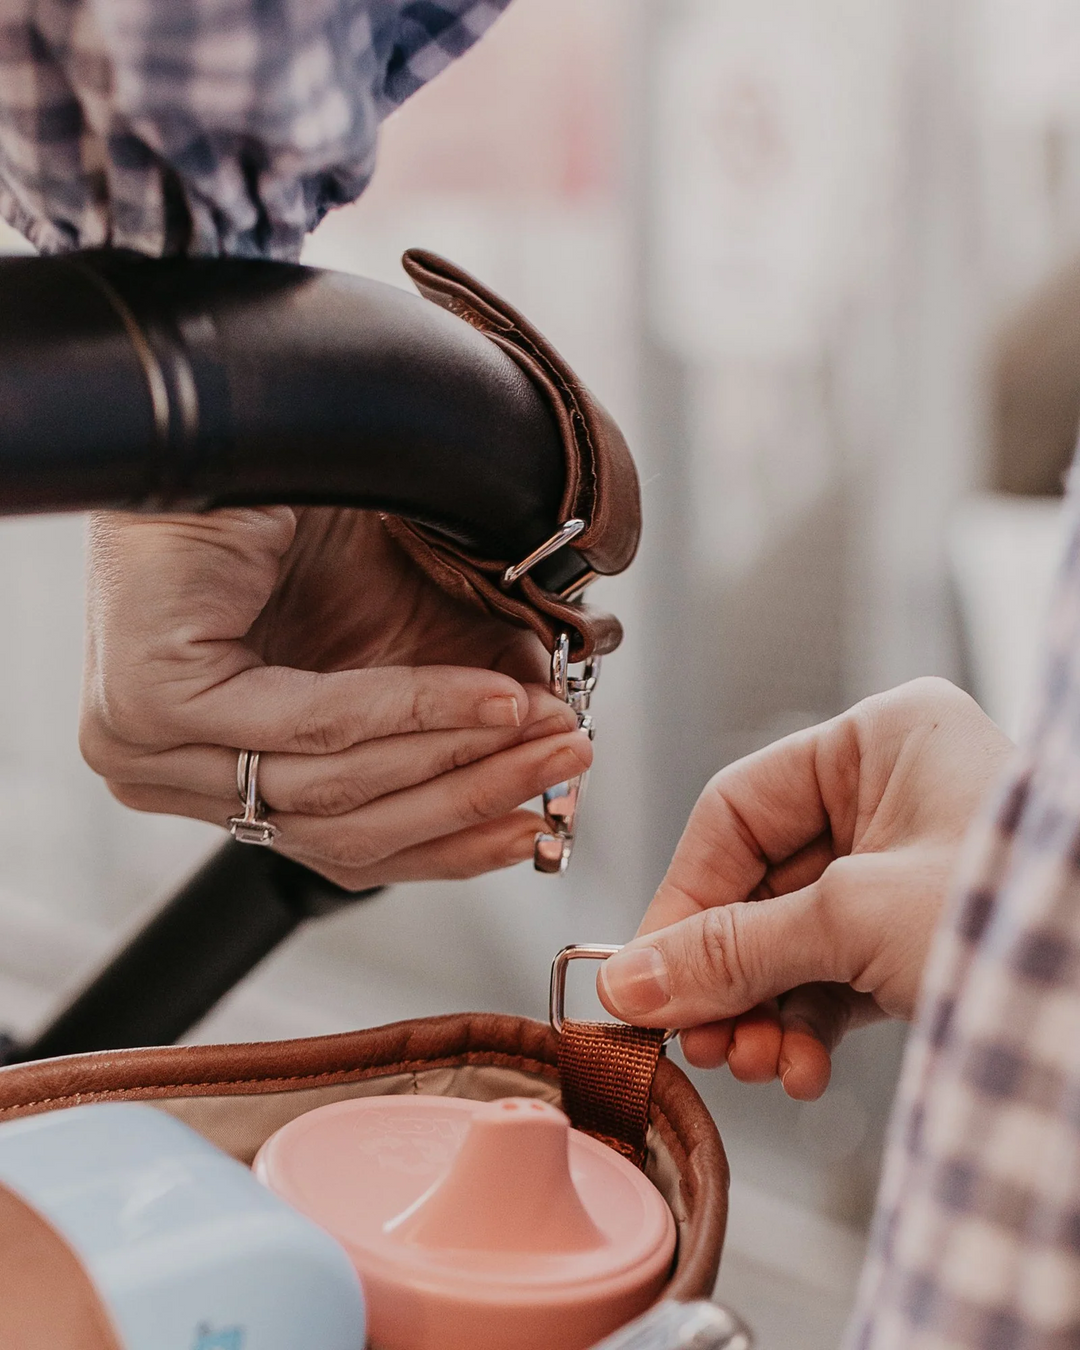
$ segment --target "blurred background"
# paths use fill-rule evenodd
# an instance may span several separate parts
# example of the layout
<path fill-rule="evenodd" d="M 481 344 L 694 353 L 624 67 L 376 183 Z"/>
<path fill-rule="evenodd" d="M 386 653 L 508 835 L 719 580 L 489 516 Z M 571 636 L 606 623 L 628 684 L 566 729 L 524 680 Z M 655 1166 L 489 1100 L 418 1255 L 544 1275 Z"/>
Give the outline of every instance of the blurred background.
<path fill-rule="evenodd" d="M 457 1009 L 502 1009 L 543 1016 L 549 959 L 566 941 L 623 941 L 631 935 L 703 783 L 722 764 L 908 677 L 935 672 L 965 684 L 1012 734 L 1021 728 L 1059 542 L 1060 495 L 1080 416 L 1080 8 L 1065 0 L 518 0 L 484 40 L 386 125 L 376 182 L 361 203 L 332 215 L 309 242 L 306 260 L 405 284 L 396 259 L 412 243 L 443 251 L 506 294 L 543 328 L 624 425 L 642 470 L 647 529 L 640 562 L 603 597 L 625 620 L 628 642 L 606 665 L 597 701 L 597 765 L 572 870 L 558 881 L 520 869 L 472 883 L 404 887 L 305 932 L 263 966 L 197 1032 L 199 1039 L 243 1039 L 314 1033 Z M 117 806 L 77 757 L 76 723 L 81 644 L 82 522 L 65 518 L 0 524 L 0 1026 L 25 1034 L 222 838 L 210 827 L 132 814 Z M 862 1033 L 839 1051 L 832 1087 L 817 1105 L 789 1103 L 777 1087 L 741 1087 L 722 1074 L 696 1076 L 719 1121 L 734 1175 L 731 1229 L 719 1290 L 755 1324 L 763 1350 L 836 1345 L 852 1297 L 903 1040 L 899 1027 Z"/>

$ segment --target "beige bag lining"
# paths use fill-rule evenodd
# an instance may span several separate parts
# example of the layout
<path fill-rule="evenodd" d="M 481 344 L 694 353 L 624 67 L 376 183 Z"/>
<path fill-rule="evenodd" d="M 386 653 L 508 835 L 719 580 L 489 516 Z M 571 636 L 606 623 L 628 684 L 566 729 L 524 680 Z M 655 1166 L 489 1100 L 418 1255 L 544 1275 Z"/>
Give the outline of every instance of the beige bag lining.
<path fill-rule="evenodd" d="M 157 1100 L 147 1103 L 179 1119 L 233 1157 L 249 1165 L 266 1139 L 289 1121 L 314 1108 L 342 1100 L 387 1095 L 433 1095 L 487 1101 L 513 1096 L 540 1098 L 555 1105 L 562 1104 L 558 1086 L 550 1079 L 523 1070 L 497 1066 L 465 1065 L 397 1073 L 356 1082 L 290 1090 L 271 1090 L 256 1094 L 184 1097 Z M 678 1166 L 655 1127 L 650 1127 L 647 1140 L 648 1156 L 645 1171 L 670 1206 L 681 1236 L 686 1223 L 686 1210 L 681 1191 Z"/>

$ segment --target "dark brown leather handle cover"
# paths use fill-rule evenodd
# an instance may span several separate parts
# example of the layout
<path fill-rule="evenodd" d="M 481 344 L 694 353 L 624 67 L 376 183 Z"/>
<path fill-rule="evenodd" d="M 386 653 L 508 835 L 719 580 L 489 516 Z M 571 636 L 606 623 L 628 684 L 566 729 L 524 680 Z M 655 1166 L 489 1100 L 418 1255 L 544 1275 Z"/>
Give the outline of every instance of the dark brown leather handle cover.
<path fill-rule="evenodd" d="M 560 519 L 582 519 L 586 528 L 571 547 L 595 575 L 614 575 L 626 569 L 635 556 L 641 532 L 640 492 L 636 470 L 624 438 L 615 423 L 549 342 L 516 310 L 456 265 L 428 251 L 408 250 L 402 263 L 422 295 L 457 315 L 498 345 L 529 375 L 550 402 L 562 434 L 566 458 L 566 479 Z M 561 631 L 570 633 L 573 660 L 614 650 L 622 639 L 622 628 L 615 616 L 569 602 L 528 575 L 508 590 L 500 584 L 502 572 L 521 559 L 490 560 L 464 550 L 421 526 L 390 517 L 387 523 L 395 538 L 440 586 L 487 610 L 532 628 L 552 651 Z"/>

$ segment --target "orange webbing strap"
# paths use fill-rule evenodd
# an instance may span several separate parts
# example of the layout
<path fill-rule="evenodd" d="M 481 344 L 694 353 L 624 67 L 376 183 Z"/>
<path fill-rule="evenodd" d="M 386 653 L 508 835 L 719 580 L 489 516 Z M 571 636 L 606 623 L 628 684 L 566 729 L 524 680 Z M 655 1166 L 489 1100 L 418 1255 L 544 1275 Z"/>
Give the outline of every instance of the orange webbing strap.
<path fill-rule="evenodd" d="M 640 1168 L 645 1163 L 650 1091 L 666 1033 L 661 1029 L 636 1028 L 624 1024 L 564 1020 L 559 1041 L 559 1064 L 563 1107 L 573 1126 L 606 1143 Z"/>

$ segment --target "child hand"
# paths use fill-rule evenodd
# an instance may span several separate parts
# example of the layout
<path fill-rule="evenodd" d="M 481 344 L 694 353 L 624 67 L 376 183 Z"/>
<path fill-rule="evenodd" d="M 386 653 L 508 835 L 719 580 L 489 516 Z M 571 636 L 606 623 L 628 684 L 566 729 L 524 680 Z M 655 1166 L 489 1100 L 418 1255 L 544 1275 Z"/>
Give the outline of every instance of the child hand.
<path fill-rule="evenodd" d="M 742 1081 L 763 1082 L 779 1075 L 790 1097 L 819 1097 L 829 1082 L 831 1051 L 849 1028 L 883 1017 L 912 1017 L 927 954 L 967 828 L 1013 747 L 970 697 L 942 679 L 922 679 L 866 700 L 833 720 L 776 743 L 718 773 L 700 796 L 669 869 L 633 942 L 599 968 L 598 991 L 607 1009 L 630 1023 L 684 1029 L 683 1046 L 689 1062 L 705 1068 L 726 1062 Z"/>

